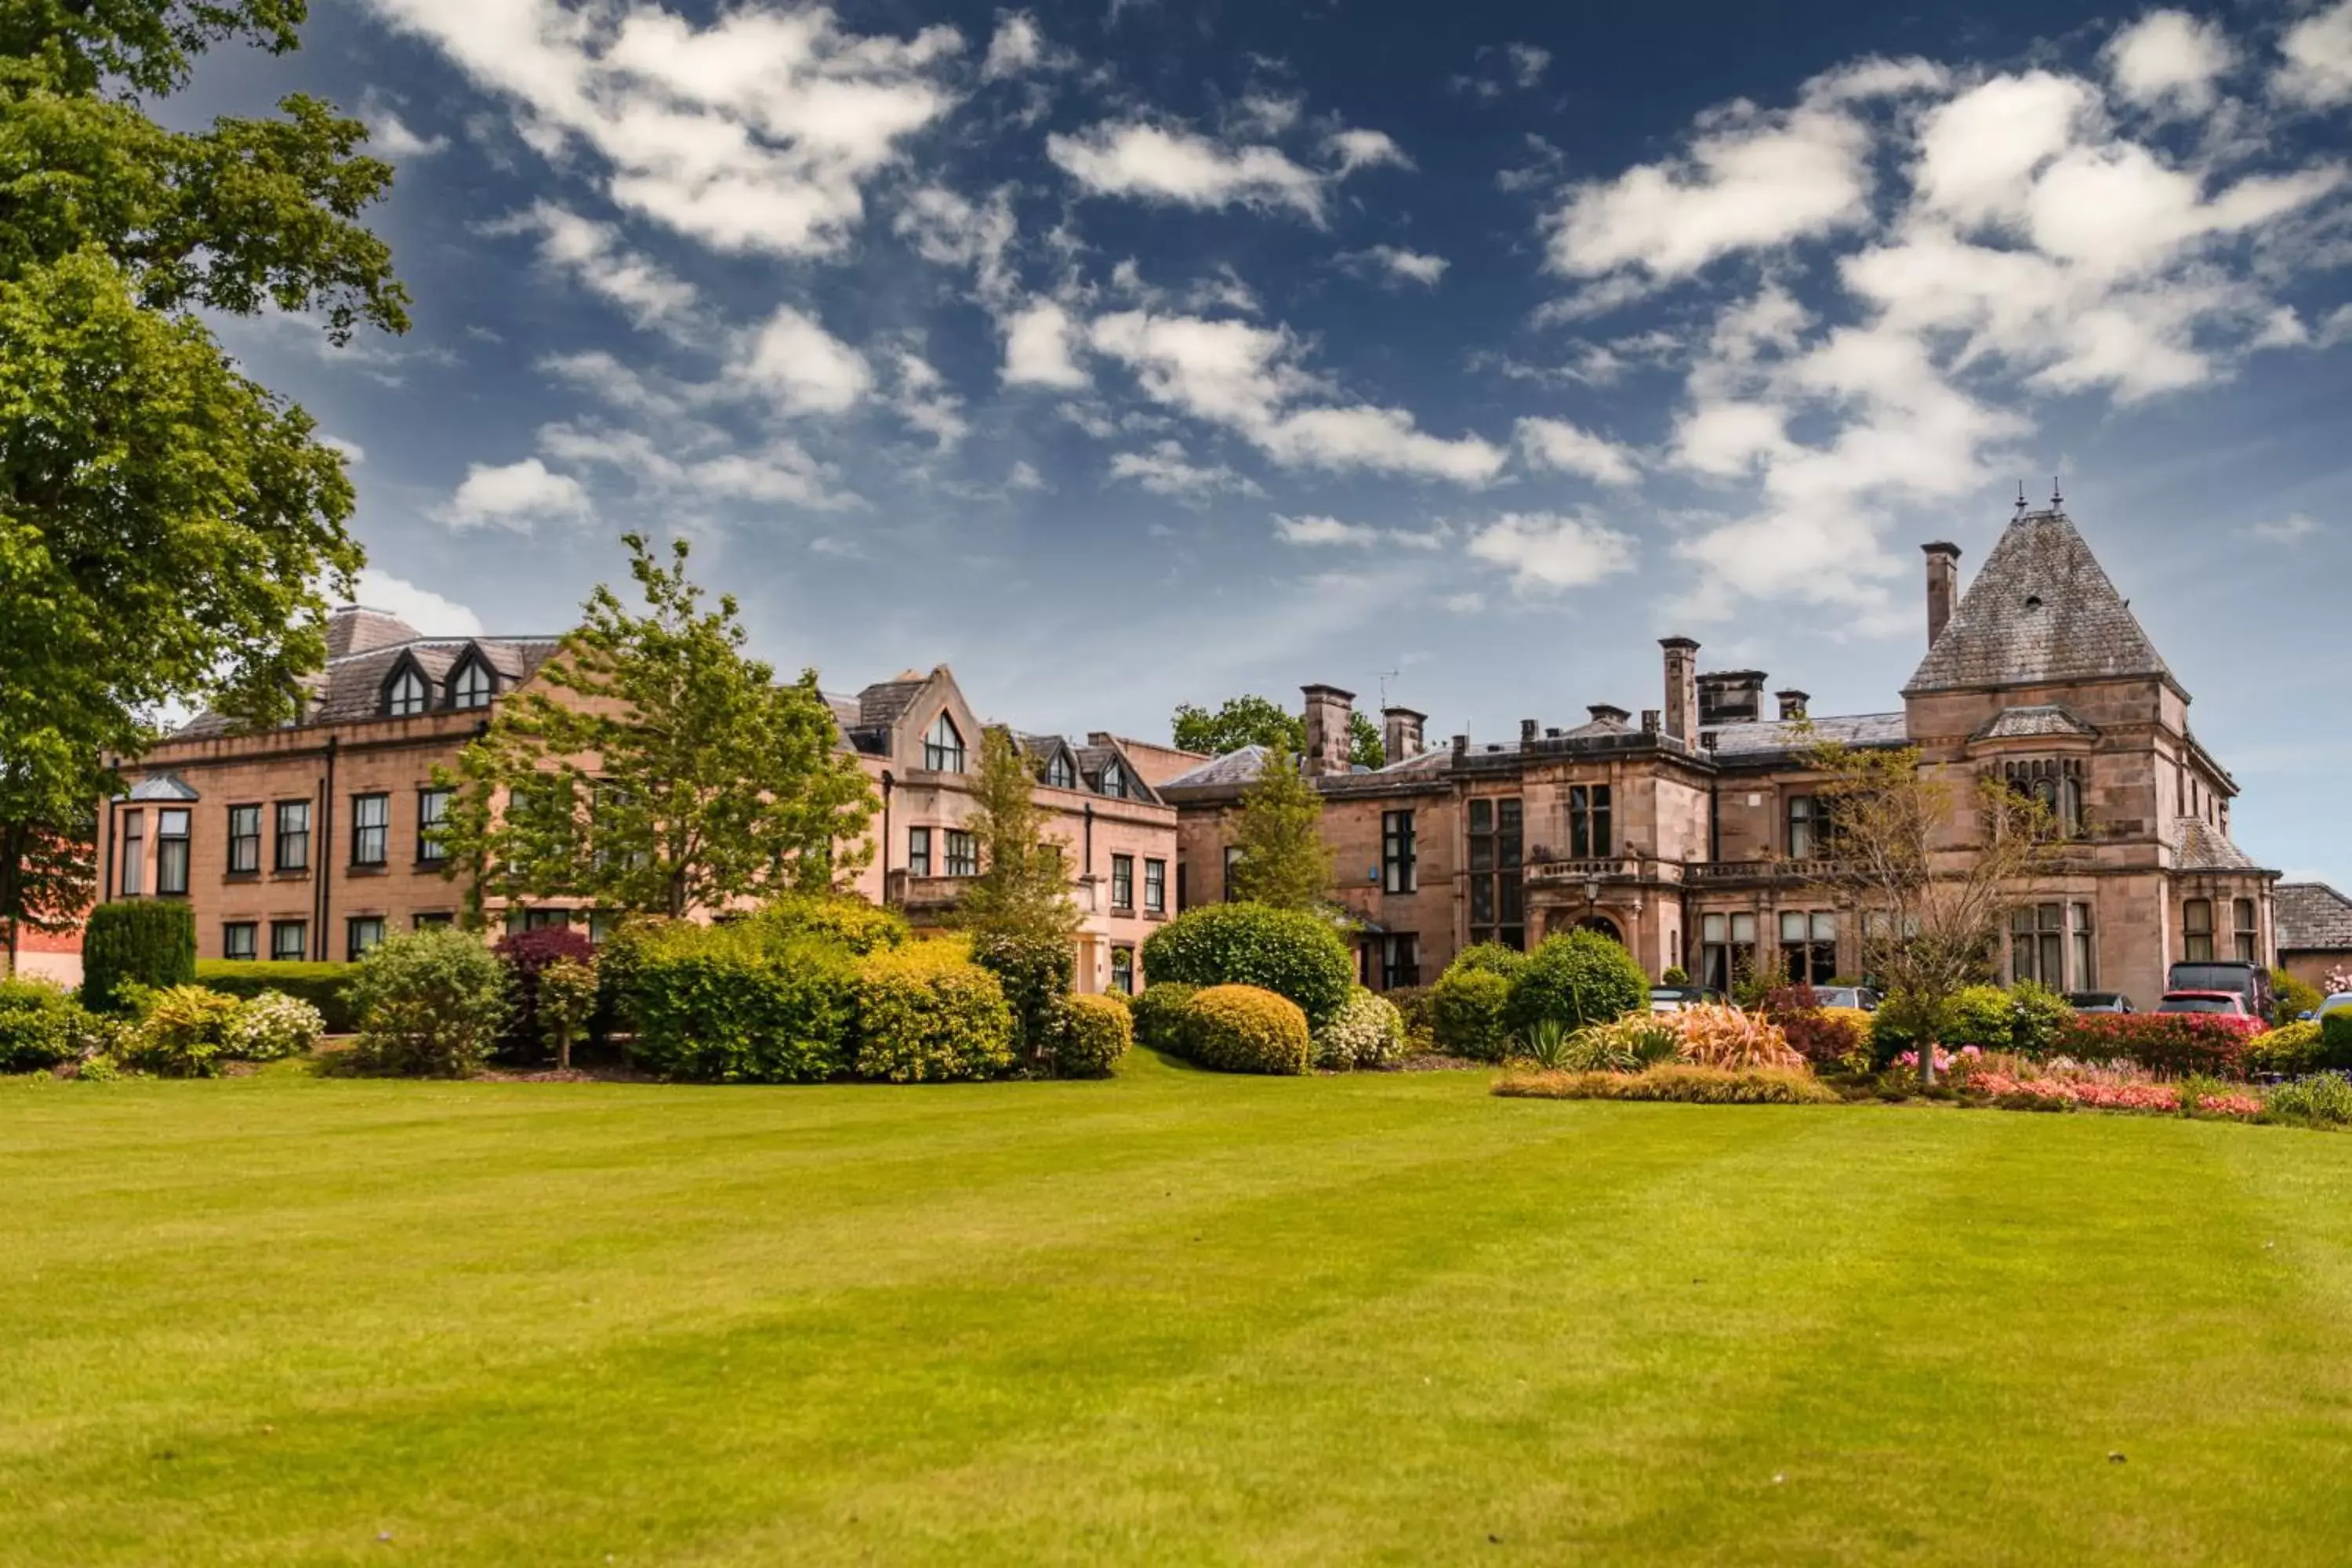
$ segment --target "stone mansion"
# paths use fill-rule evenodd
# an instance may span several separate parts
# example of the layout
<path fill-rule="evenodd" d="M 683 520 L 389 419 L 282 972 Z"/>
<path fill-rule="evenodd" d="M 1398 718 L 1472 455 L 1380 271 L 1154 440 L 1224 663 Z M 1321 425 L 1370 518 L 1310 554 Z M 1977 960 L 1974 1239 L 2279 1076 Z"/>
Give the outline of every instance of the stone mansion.
<path fill-rule="evenodd" d="M 1331 896 L 1358 920 L 1361 978 L 1380 989 L 1423 983 L 1474 941 L 1523 945 L 1580 924 L 1622 940 L 1654 976 L 1677 965 L 1719 987 L 1748 966 L 1824 981 L 1861 967 L 1853 914 L 1813 898 L 1824 820 L 1805 750 L 1818 740 L 1921 750 L 1924 765 L 2000 774 L 2042 795 L 2070 831 L 2063 862 L 2015 914 L 2004 972 L 2070 990 L 2117 989 L 2152 1006 L 2170 962 L 2200 956 L 2274 961 L 2273 872 L 2255 867 L 2230 840 L 2233 781 L 2189 729 L 2189 693 L 2158 655 L 2068 517 L 2057 510 L 2020 512 L 1963 595 L 1955 546 L 1926 546 L 1927 649 L 1894 710 L 1813 716 L 1801 690 L 1767 691 L 1760 671 L 1700 671 L 1696 642 L 1664 639 L 1662 707 L 1640 714 L 1599 703 L 1570 728 L 1523 721 L 1516 742 L 1424 744 L 1423 714 L 1397 706 L 1382 712 L 1387 763 L 1367 772 L 1347 763 L 1352 694 L 1325 684 L 1305 687 L 1306 771 L 1321 796 L 1338 877 Z M 331 622 L 328 667 L 312 681 L 298 724 L 247 734 L 203 715 L 124 769 L 130 786 L 100 812 L 102 896 L 188 899 L 206 958 L 343 959 L 359 956 L 391 931 L 453 920 L 461 900 L 424 833 L 447 804 L 431 784 L 506 695 L 531 682 L 557 638 L 431 638 L 379 612 L 346 608 Z M 1140 942 L 1182 907 L 1226 896 L 1236 805 L 1267 759 L 1256 747 L 1213 758 L 1096 731 L 1085 739 L 1020 734 L 1072 872 L 1081 990 L 1126 990 L 1141 984 Z M 830 698 L 839 739 L 876 784 L 875 855 L 856 890 L 935 923 L 980 868 L 968 820 L 982 722 L 943 666 Z M 605 914 L 561 903 L 493 910 L 510 929 L 573 921 L 600 935 Z"/>

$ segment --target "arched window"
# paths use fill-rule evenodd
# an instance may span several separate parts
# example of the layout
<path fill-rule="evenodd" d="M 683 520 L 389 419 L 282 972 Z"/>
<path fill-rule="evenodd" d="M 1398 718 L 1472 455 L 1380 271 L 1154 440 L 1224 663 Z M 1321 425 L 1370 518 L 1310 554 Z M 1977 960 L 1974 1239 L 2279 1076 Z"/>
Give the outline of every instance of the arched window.
<path fill-rule="evenodd" d="M 404 666 L 386 691 L 385 712 L 390 716 L 409 716 L 423 713 L 427 706 L 427 689 L 425 680 L 413 667 Z"/>
<path fill-rule="evenodd" d="M 450 707 L 462 710 L 482 709 L 489 705 L 495 688 L 493 676 L 479 660 L 468 658 L 458 669 L 450 681 Z"/>
<path fill-rule="evenodd" d="M 949 715 L 943 711 L 924 736 L 924 765 L 928 770 L 961 773 L 964 770 L 965 755 L 962 739 Z"/>
<path fill-rule="evenodd" d="M 1119 763 L 1115 759 L 1106 763 L 1100 774 L 1101 793 L 1108 796 L 1125 798 L 1127 792 L 1126 775 Z"/>
<path fill-rule="evenodd" d="M 1077 782 L 1075 766 L 1067 751 L 1056 751 L 1048 762 L 1045 773 L 1045 781 L 1049 786 L 1068 789 L 1076 788 Z"/>

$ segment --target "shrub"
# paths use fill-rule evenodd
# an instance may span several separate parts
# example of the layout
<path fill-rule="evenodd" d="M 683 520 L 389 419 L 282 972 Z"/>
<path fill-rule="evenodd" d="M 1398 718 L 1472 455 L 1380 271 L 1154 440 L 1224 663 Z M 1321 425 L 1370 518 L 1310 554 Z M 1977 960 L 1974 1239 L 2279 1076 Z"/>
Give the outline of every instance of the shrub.
<path fill-rule="evenodd" d="M 995 975 L 971 961 L 961 942 L 929 942 L 868 954 L 859 964 L 856 1069 L 861 1077 L 900 1082 L 985 1079 L 1012 1067 L 1017 1022 Z"/>
<path fill-rule="evenodd" d="M 1368 989 L 1358 987 L 1329 1021 L 1311 1034 L 1313 1063 L 1319 1068 L 1338 1069 L 1382 1068 L 1402 1058 L 1405 1047 L 1405 1032 L 1402 1016 L 1391 1003 Z"/>
<path fill-rule="evenodd" d="M 1074 994 L 1064 999 L 1067 1016 L 1056 1037 L 1053 1064 L 1056 1076 L 1066 1078 L 1107 1077 L 1116 1062 L 1126 1054 L 1133 1043 L 1135 1025 L 1128 1005 L 1111 995 Z"/>
<path fill-rule="evenodd" d="M 2249 1041 L 2239 1022 L 2219 1015 L 2184 1014 L 2073 1015 L 2057 1039 L 2059 1053 L 2080 1061 L 2129 1059 L 2155 1071 L 2175 1074 L 2203 1073 L 2233 1078 L 2242 1076 Z"/>
<path fill-rule="evenodd" d="M 498 1047 L 500 1055 L 512 1060 L 541 1060 L 547 1048 L 547 1035 L 538 1015 L 538 981 L 542 971 L 560 960 L 593 965 L 596 950 L 585 933 L 564 926 L 511 932 L 499 938 L 491 950 L 506 970 L 509 1008 Z"/>
<path fill-rule="evenodd" d="M 1601 933 L 1580 930 L 1548 937 L 1509 979 L 1508 1022 L 1524 1032 L 1543 1018 L 1556 1019 L 1572 1028 L 1611 1020 L 1648 1005 L 1649 979 L 1623 945 Z"/>
<path fill-rule="evenodd" d="M 2352 1079 L 2339 1072 L 2319 1074 L 2273 1088 L 2265 1094 L 2262 1121 L 2328 1127 L 2352 1126 Z"/>
<path fill-rule="evenodd" d="M 1688 972 L 1678 964 L 1667 968 L 1660 976 L 1660 984 L 1668 987 L 1687 987 L 1691 983 Z"/>
<path fill-rule="evenodd" d="M 1293 1002 L 1269 989 L 1229 984 L 1198 991 L 1188 1006 L 1185 1034 L 1194 1059 L 1205 1068 L 1228 1072 L 1296 1075 L 1307 1072 L 1312 1049 L 1307 1014 Z"/>
<path fill-rule="evenodd" d="M 859 956 L 908 945 L 913 939 L 909 924 L 901 913 L 850 895 L 819 894 L 784 894 L 771 900 L 751 916 L 749 923 L 766 936 L 782 941 L 814 939 L 834 944 Z"/>
<path fill-rule="evenodd" d="M 1726 1069 L 1768 1068 L 1803 1071 L 1806 1059 L 1791 1048 L 1782 1029 L 1762 1015 L 1723 1005 L 1703 1005 L 1659 1016 L 1679 1037 L 1681 1060 L 1695 1066 Z"/>
<path fill-rule="evenodd" d="M 2323 1054 L 2328 1061 L 2352 1068 L 2352 1010 L 2339 1009 L 2321 1019 Z"/>
<path fill-rule="evenodd" d="M 1475 1060 L 1496 1061 L 1503 1058 L 1511 1035 L 1507 1018 L 1511 984 L 1507 978 L 1486 968 L 1449 968 L 1430 993 L 1427 1010 L 1433 1038 L 1440 1052 Z"/>
<path fill-rule="evenodd" d="M 315 1048 L 325 1028 L 320 1011 L 308 1003 L 281 993 L 267 992 L 238 1003 L 228 1030 L 226 1055 L 244 1060 L 263 1061 L 309 1055 Z"/>
<path fill-rule="evenodd" d="M 505 965 L 475 936 L 452 927 L 394 935 L 368 953 L 356 967 L 349 990 L 359 1025 L 350 1063 L 358 1071 L 389 1075 L 462 1078 L 481 1068 L 498 1041 L 509 1016 Z"/>
<path fill-rule="evenodd" d="M 558 958 L 541 970 L 537 977 L 537 1017 L 548 1045 L 561 1068 L 569 1069 L 572 1047 L 585 1030 L 598 1001 L 598 980 L 593 962 L 584 963 L 570 958 Z"/>
<path fill-rule="evenodd" d="M 1668 1016 L 1644 1013 L 1630 1014 L 1611 1023 L 1590 1026 L 1570 1036 L 1557 1065 L 1560 1069 L 1635 1072 L 1679 1059 L 1683 1038 Z"/>
<path fill-rule="evenodd" d="M 971 960 L 995 976 L 1017 1024 L 1016 1047 L 1026 1060 L 1042 1068 L 1054 1062 L 1069 1017 L 1064 1004 L 1070 996 L 1075 969 L 1074 942 L 1063 933 L 987 931 L 974 933 L 971 940 Z"/>
<path fill-rule="evenodd" d="M 1204 905 L 1178 917 L 1146 939 L 1142 954 L 1145 972 L 1155 980 L 1171 980 L 1205 987 L 1239 984 L 1271 990 L 1297 1005 L 1316 1026 L 1325 1022 L 1345 1003 L 1354 984 L 1355 964 L 1347 944 L 1328 921 L 1315 914 L 1248 903 Z"/>
<path fill-rule="evenodd" d="M 636 1024 L 632 1057 L 649 1070 L 671 1079 L 720 1082 L 797 1082 L 824 1080 L 846 1070 L 854 1047 L 857 999 L 856 959 L 839 945 L 815 939 L 772 942 L 743 925 L 711 928 L 680 922 L 639 925 L 626 948 L 632 991 L 627 1005 Z M 609 939 L 599 963 L 605 996 L 611 997 L 613 943 Z"/>
<path fill-rule="evenodd" d="M 595 950 L 599 982 L 598 1005 L 591 1025 L 591 1037 L 603 1044 L 616 1035 L 635 1035 L 639 1026 L 636 1006 L 641 954 L 656 935 L 685 924 L 661 916 L 630 915 L 616 922 Z"/>
<path fill-rule="evenodd" d="M 243 1003 L 192 983 L 157 991 L 129 1037 L 126 1054 L 131 1065 L 162 1076 L 189 1078 L 215 1076 L 222 1061 L 231 1055 L 231 1039 Z"/>
<path fill-rule="evenodd" d="M 1444 973 L 1451 973 L 1462 971 L 1476 971 L 1493 973 L 1508 979 L 1526 964 L 1528 955 L 1523 951 L 1501 943 L 1489 942 L 1471 944 L 1458 952 Z"/>
<path fill-rule="evenodd" d="M 121 989 L 127 984 L 160 990 L 192 984 L 195 979 L 195 934 L 193 910 L 184 900 L 136 900 L 100 904 L 90 911 L 83 934 L 81 1005 L 94 1011 L 121 1013 L 131 1010 Z"/>
<path fill-rule="evenodd" d="M 48 1069 L 75 1057 L 75 1026 L 79 1008 L 65 990 L 39 981 L 17 979 L 0 982 L 0 1073 L 18 1073 Z"/>
<path fill-rule="evenodd" d="M 1870 1015 L 1857 1009 L 1823 1007 L 1810 984 L 1776 987 L 1762 1000 L 1761 1012 L 1782 1029 L 1789 1045 L 1817 1069 L 1868 1069 Z"/>
<path fill-rule="evenodd" d="M 1755 1068 L 1732 1070 L 1669 1063 L 1633 1074 L 1601 1071 L 1525 1072 L 1507 1074 L 1495 1085 L 1494 1093 L 1507 1097 L 1672 1101 L 1706 1104 L 1838 1104 L 1840 1096 L 1801 1070 Z"/>
<path fill-rule="evenodd" d="M 1186 1010 L 1200 987 L 1178 982 L 1160 981 L 1150 984 L 1131 1004 L 1135 1038 L 1146 1047 L 1187 1059 L 1192 1055 L 1185 1037 Z"/>
<path fill-rule="evenodd" d="M 196 982 L 221 994 L 247 999 L 275 993 L 307 1003 L 320 1013 L 325 1033 L 348 1034 L 356 1025 L 347 991 L 355 965 L 341 963 L 206 961 L 197 963 Z"/>
<path fill-rule="evenodd" d="M 1414 1044 L 1415 1040 L 1426 1041 L 1431 1032 L 1428 1005 L 1431 993 L 1429 986 L 1393 986 L 1381 993 L 1398 1011 L 1406 1033 L 1409 1049 L 1424 1048 Z"/>
<path fill-rule="evenodd" d="M 2271 1022 L 2281 1026 L 2302 1021 L 2302 1015 L 2317 1011 L 2325 997 L 2317 986 L 2299 979 L 2282 968 L 2273 967 L 2269 973 L 2275 1000 Z"/>
<path fill-rule="evenodd" d="M 2246 1069 L 2294 1077 L 2333 1067 L 2352 1066 L 2352 1064 L 2327 1060 L 2319 1020 L 2303 1020 L 2284 1025 L 2250 1041 L 2245 1057 Z"/>

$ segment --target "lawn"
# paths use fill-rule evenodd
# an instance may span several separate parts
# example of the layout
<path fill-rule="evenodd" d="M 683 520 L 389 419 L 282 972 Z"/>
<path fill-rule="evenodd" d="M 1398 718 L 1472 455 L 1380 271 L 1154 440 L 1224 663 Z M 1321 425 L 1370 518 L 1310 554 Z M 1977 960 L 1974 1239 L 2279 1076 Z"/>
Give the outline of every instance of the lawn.
<path fill-rule="evenodd" d="M 288 1068 L 209 1083 L 0 1084 L 0 1563 L 14 1564 L 1252 1562 L 2284 1562 L 2339 1559 L 2352 1531 L 2352 1137 L 2168 1120 L 1893 1108 L 1738 1109 L 1497 1100 L 1475 1073 L 1271 1080 L 1211 1077 L 1142 1059 L 1109 1083 L 790 1089 L 350 1082 Z"/>

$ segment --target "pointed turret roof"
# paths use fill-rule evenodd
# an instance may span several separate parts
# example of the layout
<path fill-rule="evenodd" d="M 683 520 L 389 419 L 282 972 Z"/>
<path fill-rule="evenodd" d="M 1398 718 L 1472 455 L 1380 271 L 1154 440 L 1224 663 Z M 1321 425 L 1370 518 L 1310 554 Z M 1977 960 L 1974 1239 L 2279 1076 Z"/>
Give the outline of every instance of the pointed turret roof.
<path fill-rule="evenodd" d="M 2168 668 L 2069 518 L 2056 509 L 2021 513 L 2010 524 L 1905 689 L 1906 694 L 1958 688 L 2050 684 L 2130 676 L 2170 678 Z"/>

